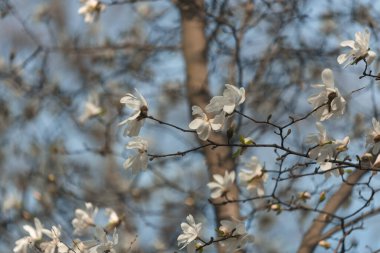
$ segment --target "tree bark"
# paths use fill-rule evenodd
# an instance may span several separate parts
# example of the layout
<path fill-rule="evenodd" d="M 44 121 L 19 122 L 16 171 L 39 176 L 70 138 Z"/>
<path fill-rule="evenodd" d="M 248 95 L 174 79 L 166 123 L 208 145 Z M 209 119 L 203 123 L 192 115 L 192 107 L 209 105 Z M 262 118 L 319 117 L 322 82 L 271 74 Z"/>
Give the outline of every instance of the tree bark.
<path fill-rule="evenodd" d="M 181 16 L 182 34 L 182 42 L 183 54 L 186 65 L 186 83 L 189 105 L 197 105 L 203 108 L 209 103 L 210 95 L 208 85 L 207 42 L 205 32 L 204 0 L 178 0 L 177 5 L 180 11 Z M 204 155 L 207 162 L 209 174 L 219 174 L 224 175 L 225 171 L 231 171 L 235 169 L 235 164 L 232 158 L 232 149 L 229 147 L 220 147 L 213 149 L 210 147 L 204 150 Z M 239 219 L 239 205 L 236 203 L 230 203 L 225 205 L 219 205 L 215 207 L 216 219 L 218 223 L 223 219 L 229 219 L 234 218 Z M 210 139 L 218 143 L 227 143 L 227 139 L 225 135 L 221 134 L 211 134 Z M 236 185 L 229 190 L 228 197 L 231 199 L 238 199 L 238 191 Z"/>

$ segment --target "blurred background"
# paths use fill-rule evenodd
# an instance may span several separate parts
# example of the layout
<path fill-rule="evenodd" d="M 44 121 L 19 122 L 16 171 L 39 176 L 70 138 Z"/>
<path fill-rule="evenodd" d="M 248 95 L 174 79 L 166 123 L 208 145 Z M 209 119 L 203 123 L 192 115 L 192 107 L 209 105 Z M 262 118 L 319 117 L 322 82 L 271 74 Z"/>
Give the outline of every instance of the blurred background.
<path fill-rule="evenodd" d="M 0 252 L 11 252 L 15 241 L 25 235 L 22 225 L 33 223 L 33 217 L 39 217 L 45 226 L 60 224 L 66 242 L 72 242 L 72 221 L 75 208 L 84 208 L 84 202 L 91 202 L 103 211 L 110 206 L 124 219 L 119 230 L 118 252 L 173 252 L 177 250 L 177 237 L 181 233 L 180 224 L 190 212 L 205 226 L 205 238 L 212 236 L 217 225 L 207 186 L 210 176 L 201 150 L 177 157 L 150 160 L 148 170 L 137 173 L 125 170 L 122 165 L 129 153 L 124 147 L 128 141 L 118 123 L 130 115 L 120 102 L 121 97 L 137 88 L 149 103 L 149 115 L 186 129 L 191 119 L 191 108 L 185 83 L 187 78 L 183 53 L 181 17 L 177 1 L 157 0 L 146 1 L 104 0 L 106 8 L 93 23 L 86 23 L 78 11 L 82 3 L 76 0 L 0 0 Z M 289 121 L 289 116 L 300 117 L 313 110 L 306 99 L 317 92 L 310 84 L 321 83 L 320 73 L 325 67 L 334 70 L 336 85 L 349 104 L 343 117 L 331 120 L 324 124 L 332 136 L 338 140 L 350 135 L 351 141 L 347 154 L 353 159 L 365 153 L 365 133 L 371 126 L 371 119 L 379 114 L 379 86 L 372 78 L 359 79 L 364 69 L 363 63 L 345 68 L 337 64 L 336 57 L 349 49 L 339 47 L 340 41 L 354 39 L 355 32 L 369 29 L 371 36 L 371 49 L 379 54 L 380 6 L 376 1 L 334 0 L 311 1 L 303 0 L 257 0 L 247 1 L 207 0 L 201 12 L 206 25 L 204 32 L 207 40 L 208 86 L 211 95 L 220 95 L 226 83 L 245 88 L 247 98 L 243 109 L 246 114 L 265 121 L 272 114 L 272 121 L 281 124 Z M 247 229 L 255 238 L 254 244 L 248 246 L 248 252 L 295 252 L 315 213 L 297 210 L 270 213 L 265 207 L 267 199 L 239 203 L 241 216 L 245 218 Z M 325 190 L 328 198 L 343 183 L 340 177 L 325 178 L 323 174 L 297 178 L 286 172 L 280 182 L 275 172 L 270 173 L 264 188 L 270 192 L 278 182 L 277 196 L 285 200 L 306 190 L 312 195 L 307 205 L 318 207 L 319 194 Z M 163 154 L 186 150 L 198 146 L 197 136 L 147 120 L 140 135 L 149 139 L 149 154 Z M 347 252 L 375 252 L 380 246 L 376 231 L 379 219 L 375 214 L 355 224 L 355 229 L 347 238 Z M 363 204 L 373 189 L 377 194 L 379 181 L 375 176 L 370 183 L 358 185 L 337 214 L 358 219 L 363 212 L 376 209 L 380 200 L 376 193 L 364 209 Z M 268 126 L 236 117 L 231 122 L 238 127 L 232 140 L 238 143 L 239 135 L 252 138 L 256 143 L 278 143 L 279 139 Z M 255 155 L 268 170 L 279 170 L 277 150 L 254 147 L 235 160 L 237 172 Z M 287 140 L 287 146 L 306 153 L 306 135 L 316 133 L 315 118 L 310 117 L 292 127 L 292 133 Z M 86 105 L 90 100 L 102 110 L 95 115 L 85 115 Z M 298 157 L 289 157 L 282 166 L 290 170 L 303 161 Z M 336 248 L 342 234 L 338 232 L 327 239 Z M 296 169 L 306 173 L 315 171 L 316 164 Z M 252 195 L 240 186 L 241 199 Z M 374 73 L 378 72 L 378 60 L 370 66 Z M 332 252 L 318 246 L 314 252 Z M 215 247 L 207 247 L 204 252 L 216 252 Z"/>

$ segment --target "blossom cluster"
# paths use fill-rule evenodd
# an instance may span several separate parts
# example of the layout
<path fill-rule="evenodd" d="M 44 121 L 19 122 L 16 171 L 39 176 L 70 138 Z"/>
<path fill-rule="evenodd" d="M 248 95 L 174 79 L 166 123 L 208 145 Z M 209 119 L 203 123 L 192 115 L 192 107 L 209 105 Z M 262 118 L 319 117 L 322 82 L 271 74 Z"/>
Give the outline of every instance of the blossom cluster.
<path fill-rule="evenodd" d="M 346 106 L 346 101 L 335 85 L 333 71 L 327 68 L 322 71 L 321 77 L 322 79 L 322 84 L 316 84 L 311 86 L 315 88 L 320 89 L 319 93 L 309 97 L 308 101 L 313 107 L 314 114 L 319 121 L 316 124 L 319 133 L 310 135 L 307 140 L 307 143 L 313 145 L 309 150 L 308 154 L 311 159 L 315 159 L 319 163 L 321 171 L 327 171 L 326 175 L 331 175 L 330 171 L 334 168 L 332 161 L 336 159 L 340 153 L 347 150 L 350 140 L 348 136 L 341 140 L 337 140 L 330 138 L 321 122 L 344 114 Z M 366 65 L 371 65 L 377 54 L 369 49 L 370 35 L 368 29 L 363 32 L 359 32 L 355 33 L 355 40 L 348 40 L 341 42 L 340 46 L 345 47 L 351 47 L 350 51 L 344 54 L 339 55 L 337 59 L 339 64 L 353 65 L 364 60 Z M 366 143 L 367 147 L 372 146 L 372 152 L 376 155 L 380 152 L 380 146 L 379 141 L 380 125 L 376 119 L 372 119 L 373 130 L 368 133 Z"/>
<path fill-rule="evenodd" d="M 75 239 L 75 245 L 70 247 L 63 243 L 61 237 L 61 227 L 52 225 L 51 229 L 45 229 L 39 219 L 34 219 L 35 228 L 29 225 L 22 226 L 28 235 L 16 241 L 13 251 L 17 253 L 26 253 L 28 248 L 35 247 L 42 252 L 115 252 L 115 248 L 118 243 L 117 225 L 122 221 L 113 209 L 105 210 L 109 217 L 108 230 L 96 224 L 98 209 L 90 203 L 85 203 L 85 209 L 75 209 L 75 217 L 72 221 L 74 235 L 79 236 L 91 234 L 94 239 L 85 241 Z M 321 73 L 321 83 L 312 85 L 313 88 L 318 89 L 318 93 L 310 96 L 307 101 L 313 106 L 313 113 L 317 120 L 316 125 L 318 133 L 309 135 L 306 142 L 310 145 L 307 154 L 309 158 L 316 161 L 320 169 L 328 176 L 333 172 L 338 172 L 334 167 L 335 162 L 343 152 L 347 151 L 351 139 L 347 136 L 340 140 L 329 136 L 322 122 L 344 115 L 348 103 L 335 83 L 333 70 L 326 68 Z M 246 99 L 246 93 L 243 87 L 239 88 L 230 84 L 226 84 L 222 96 L 214 96 L 204 108 L 194 104 L 191 109 L 194 119 L 189 123 L 188 127 L 195 132 L 200 140 L 208 141 L 213 132 L 218 132 L 224 130 L 228 120 L 236 110 Z M 120 103 L 133 112 L 129 116 L 118 124 L 125 127 L 123 135 L 131 138 L 125 148 L 133 154 L 124 161 L 124 168 L 136 172 L 148 167 L 148 141 L 139 135 L 148 115 L 148 103 L 136 88 L 135 94 L 128 93 L 120 99 Z M 224 174 L 212 174 L 212 181 L 207 184 L 212 199 L 224 198 L 228 199 L 229 191 L 236 185 L 237 176 L 240 183 L 251 193 L 261 197 L 265 195 L 265 183 L 268 179 L 268 174 L 258 157 L 252 156 L 249 162 L 245 164 L 245 168 L 238 171 L 224 171 Z M 337 56 L 337 62 L 345 66 L 357 64 L 362 61 L 368 66 L 376 59 L 376 53 L 369 48 L 370 36 L 369 30 L 355 33 L 355 40 L 347 40 L 340 43 L 340 47 L 350 47 L 349 52 Z M 211 240 L 216 241 L 229 252 L 234 252 L 253 240 L 246 230 L 244 222 L 231 220 L 220 220 L 220 226 L 216 229 L 218 237 Z M 185 222 L 180 223 L 182 232 L 177 239 L 180 250 L 187 248 L 188 252 L 194 252 L 207 246 L 207 240 L 202 239 L 202 223 L 196 223 L 193 215 L 188 215 Z M 106 6 L 98 0 L 81 0 L 83 6 L 78 10 L 79 14 L 84 15 L 85 22 L 92 23 L 97 20 L 101 12 L 105 10 Z M 378 156 L 380 151 L 380 122 L 373 118 L 372 123 L 373 128 L 367 134 L 366 145 L 374 155 Z M 98 97 L 91 94 L 85 104 L 85 111 L 79 118 L 79 122 L 83 123 L 89 119 L 102 113 Z M 299 198 L 305 201 L 311 197 L 309 192 L 302 192 Z M 281 204 L 275 203 L 269 206 L 274 211 L 281 211 Z M 379 166 L 379 157 L 372 166 Z M 327 242 L 321 241 L 320 245 L 326 247 Z M 113 230 L 112 236 L 108 235 Z"/>
<path fill-rule="evenodd" d="M 14 247 L 13 252 L 18 253 L 27 253 L 29 249 L 33 248 L 39 250 L 38 252 L 49 253 L 55 252 L 62 253 L 79 253 L 104 252 L 115 253 L 115 247 L 118 243 L 118 236 L 116 227 L 120 224 L 121 220 L 114 210 L 107 208 L 106 213 L 109 218 L 108 221 L 107 230 L 105 229 L 95 223 L 95 217 L 99 209 L 95 207 L 90 203 L 85 203 L 86 210 L 78 209 L 75 210 L 75 218 L 71 221 L 74 228 L 73 234 L 78 236 L 88 235 L 92 235 L 95 239 L 82 241 L 79 239 L 75 239 L 72 246 L 69 246 L 62 241 L 62 234 L 60 226 L 54 226 L 50 229 L 46 229 L 38 218 L 34 218 L 35 227 L 28 225 L 24 225 L 23 229 L 29 234 L 15 242 L 16 246 Z M 113 234 L 112 239 L 109 238 L 107 231 L 113 229 Z M 91 233 L 89 228 L 94 228 Z"/>
<path fill-rule="evenodd" d="M 253 242 L 253 237 L 247 233 L 244 223 L 240 221 L 225 220 L 221 220 L 221 226 L 216 229 L 219 238 L 213 239 L 214 240 L 219 241 L 221 246 L 228 252 L 234 252 L 240 249 L 245 245 L 249 243 Z M 191 214 L 186 217 L 186 222 L 182 222 L 180 225 L 183 233 L 179 235 L 177 239 L 178 240 L 178 244 L 181 248 L 180 249 L 187 247 L 187 252 L 195 252 L 205 246 L 205 241 L 201 239 L 202 229 L 202 223 L 196 223 L 193 216 Z"/>
<path fill-rule="evenodd" d="M 199 106 L 195 105 L 192 108 L 193 113 L 191 113 L 197 117 L 189 124 L 189 128 L 195 130 L 198 136 L 201 140 L 206 141 L 209 137 L 212 130 L 217 131 L 221 130 L 225 124 L 226 118 L 234 112 L 235 108 L 241 104 L 245 101 L 245 90 L 243 87 L 239 89 L 233 85 L 227 84 L 222 96 L 215 96 L 211 99 L 209 104 L 205 108 L 205 113 Z"/>
<path fill-rule="evenodd" d="M 141 169 L 146 169 L 148 164 L 148 157 L 147 153 L 148 145 L 148 141 L 142 137 L 138 136 L 148 114 L 148 105 L 144 97 L 136 90 L 136 96 L 128 92 L 124 97 L 121 98 L 120 103 L 124 104 L 129 109 L 133 110 L 132 114 L 126 119 L 119 123 L 120 126 L 125 125 L 124 136 L 132 137 L 128 144 L 126 145 L 126 149 L 133 150 L 134 155 L 128 158 L 124 163 L 124 169 L 132 169 L 133 172 L 137 172 Z"/>

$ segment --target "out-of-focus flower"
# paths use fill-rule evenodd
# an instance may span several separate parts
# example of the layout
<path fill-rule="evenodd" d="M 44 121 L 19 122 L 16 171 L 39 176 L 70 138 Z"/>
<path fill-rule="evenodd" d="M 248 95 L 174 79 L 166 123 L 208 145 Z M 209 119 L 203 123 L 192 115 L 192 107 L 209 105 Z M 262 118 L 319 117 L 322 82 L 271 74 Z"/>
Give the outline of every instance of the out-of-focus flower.
<path fill-rule="evenodd" d="M 243 222 L 232 221 L 228 220 L 222 220 L 221 225 L 218 229 L 218 233 L 223 237 L 230 237 L 230 238 L 221 242 L 222 246 L 225 248 L 226 252 L 234 252 L 240 249 L 246 244 L 252 242 L 253 242 L 253 236 L 249 235 L 246 230 Z"/>
<path fill-rule="evenodd" d="M 138 137 L 133 137 L 129 142 L 126 147 L 128 149 L 133 149 L 136 151 L 134 156 L 128 158 L 124 163 L 124 168 L 127 169 L 131 168 L 133 172 L 135 172 L 142 169 L 146 169 L 148 164 L 148 156 L 147 154 L 148 142 L 146 139 L 136 136 Z"/>
<path fill-rule="evenodd" d="M 223 220 L 219 223 L 221 223 L 221 225 L 218 230 L 219 234 L 223 237 L 234 235 L 241 235 L 246 233 L 246 231 L 245 226 L 243 222 L 232 221 L 228 220 Z"/>
<path fill-rule="evenodd" d="M 181 228 L 183 231 L 183 233 L 179 235 L 177 239 L 179 247 L 181 245 L 183 246 L 179 249 L 182 249 L 184 248 L 196 239 L 199 235 L 201 231 L 202 225 L 202 223 L 200 223 L 196 224 L 192 215 L 191 214 L 186 217 L 186 222 L 182 222 L 181 224 Z"/>
<path fill-rule="evenodd" d="M 338 63 L 341 64 L 346 63 L 345 67 L 346 66 L 350 64 L 352 65 L 355 64 L 364 59 L 366 59 L 368 65 L 371 64 L 376 57 L 376 53 L 369 48 L 370 34 L 368 29 L 367 29 L 363 32 L 356 32 L 355 35 L 355 41 L 353 40 L 347 40 L 340 43 L 341 48 L 342 47 L 350 47 L 351 49 L 350 51 L 344 54 L 339 55 L 337 59 Z"/>
<path fill-rule="evenodd" d="M 103 253 L 105 252 L 110 253 L 114 253 L 116 252 L 114 248 L 118 243 L 118 236 L 117 231 L 115 228 L 112 238 L 112 240 L 108 239 L 107 236 L 106 232 L 101 228 L 100 227 L 96 227 L 94 236 L 96 240 L 92 240 L 84 241 L 83 243 L 87 248 L 91 249 L 96 247 L 96 252 L 99 253 Z"/>
<path fill-rule="evenodd" d="M 322 72 L 322 78 L 323 84 L 316 84 L 311 86 L 315 88 L 321 89 L 321 93 L 309 97 L 308 102 L 312 105 L 314 110 L 317 109 L 314 114 L 321 122 L 334 116 L 343 115 L 345 111 L 346 101 L 341 95 L 338 89 L 334 85 L 334 78 L 333 73 L 331 69 L 324 69 Z"/>
<path fill-rule="evenodd" d="M 10 193 L 10 192 L 6 194 L 2 203 L 2 210 L 4 213 L 12 209 L 18 209 L 20 208 L 22 204 L 22 200 L 21 196 L 19 192 L 14 192 Z"/>
<path fill-rule="evenodd" d="M 368 132 L 366 140 L 366 147 L 372 146 L 372 151 L 374 155 L 377 155 L 379 153 L 380 149 L 380 122 L 373 118 L 372 120 L 372 124 L 373 128 Z"/>
<path fill-rule="evenodd" d="M 117 213 L 111 208 L 107 208 L 106 207 L 105 212 L 108 217 L 108 219 L 107 230 L 110 231 L 110 229 L 117 227 L 121 222 L 121 220 Z"/>
<path fill-rule="evenodd" d="M 82 15 L 84 15 L 85 22 L 88 23 L 92 23 L 97 20 L 100 14 L 100 12 L 104 11 L 106 8 L 106 6 L 99 1 L 97 0 L 82 0 L 80 1 L 84 4 L 83 6 L 79 8 L 78 13 Z"/>
<path fill-rule="evenodd" d="M 35 228 L 34 228 L 29 225 L 25 225 L 24 224 L 23 229 L 29 233 L 29 236 L 24 237 L 20 239 L 15 242 L 16 246 L 14 247 L 13 252 L 18 253 L 26 253 L 28 248 L 29 247 L 34 245 L 34 244 L 42 239 L 42 235 L 43 227 L 39 219 L 38 218 L 34 218 Z"/>
<path fill-rule="evenodd" d="M 215 130 L 216 131 L 221 129 L 224 123 L 224 114 L 220 114 L 218 115 L 213 119 L 208 119 L 207 115 L 205 114 L 199 106 L 193 106 L 192 109 L 192 114 L 197 116 L 189 125 L 190 130 L 191 129 L 196 130 L 197 133 L 199 138 L 204 141 L 207 140 L 211 132 L 211 130 Z"/>
<path fill-rule="evenodd" d="M 75 217 L 72 221 L 72 224 L 74 228 L 74 234 L 81 235 L 85 234 L 88 230 L 89 227 L 93 227 L 95 226 L 94 219 L 97 213 L 98 209 L 94 207 L 91 203 L 85 203 L 86 210 L 78 209 L 75 210 Z"/>
<path fill-rule="evenodd" d="M 40 244 L 40 248 L 44 251 L 42 252 L 51 253 L 57 252 L 60 253 L 64 253 L 68 252 L 69 248 L 63 243 L 60 240 L 61 232 L 59 228 L 55 226 L 53 226 L 51 230 L 43 229 L 43 233 L 53 240 L 49 241 L 50 242 L 43 242 Z"/>
<path fill-rule="evenodd" d="M 350 140 L 348 136 L 341 140 L 335 140 L 328 137 L 326 130 L 320 122 L 316 122 L 316 126 L 320 134 L 313 134 L 309 135 L 306 142 L 311 145 L 315 145 L 308 153 L 310 158 L 315 160 L 319 163 L 321 171 L 327 171 L 333 168 L 333 164 L 327 161 L 336 158 L 340 152 L 347 151 Z M 332 173 L 326 173 L 326 176 L 328 176 Z M 339 172 L 336 169 L 335 172 Z"/>
<path fill-rule="evenodd" d="M 87 101 L 85 103 L 85 107 L 84 111 L 80 117 L 79 117 L 78 121 L 83 124 L 85 122 L 89 119 L 102 113 L 102 109 L 103 108 L 99 107 L 99 98 L 97 94 L 90 94 Z"/>
<path fill-rule="evenodd" d="M 306 142 L 307 144 L 316 145 L 316 147 L 312 148 L 309 152 L 310 159 L 311 158 L 316 160 L 319 162 L 323 162 L 327 159 L 331 159 L 333 157 L 334 153 L 334 149 L 333 140 L 328 137 L 327 132 L 323 125 L 319 122 L 316 123 L 316 128 L 318 129 L 319 133 L 320 134 L 312 134 L 308 136 Z"/>
<path fill-rule="evenodd" d="M 235 178 L 235 173 L 233 170 L 230 174 L 227 170 L 225 173 L 224 177 L 218 174 L 213 174 L 214 181 L 208 183 L 207 186 L 210 188 L 211 192 L 211 198 L 215 199 L 225 195 L 233 185 Z"/>
<path fill-rule="evenodd" d="M 240 180 L 247 188 L 247 190 L 256 190 L 259 197 L 264 195 L 264 181 L 265 183 L 268 177 L 267 173 L 265 173 L 263 168 L 260 163 L 257 157 L 253 156 L 250 162 L 245 165 L 245 166 L 250 169 L 243 169 L 239 172 L 239 176 Z"/>
<path fill-rule="evenodd" d="M 223 96 L 216 96 L 211 99 L 209 104 L 205 107 L 206 112 L 211 113 L 217 114 L 223 111 L 228 114 L 231 114 L 235 109 L 238 105 L 242 104 L 245 100 L 245 90 L 243 87 L 239 89 L 236 87 L 232 85 L 228 84 L 225 85 L 226 88 L 223 93 Z"/>
<path fill-rule="evenodd" d="M 127 125 L 127 127 L 124 132 L 124 135 L 126 135 L 130 137 L 138 135 L 142 126 L 143 125 L 148 112 L 148 106 L 146 101 L 144 97 L 139 93 L 137 89 L 136 90 L 137 97 L 130 93 L 127 93 L 122 99 L 121 97 L 120 103 L 124 103 L 127 108 L 134 110 L 131 116 L 118 124 L 121 125 Z"/>

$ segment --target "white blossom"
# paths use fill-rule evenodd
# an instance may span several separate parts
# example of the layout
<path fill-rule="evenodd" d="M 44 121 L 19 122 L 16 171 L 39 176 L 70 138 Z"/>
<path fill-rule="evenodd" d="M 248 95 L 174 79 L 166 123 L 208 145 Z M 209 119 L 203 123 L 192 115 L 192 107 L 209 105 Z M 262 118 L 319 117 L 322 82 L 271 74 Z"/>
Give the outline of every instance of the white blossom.
<path fill-rule="evenodd" d="M 105 212 L 108 217 L 108 223 L 110 226 L 114 226 L 120 223 L 120 218 L 115 211 L 111 208 L 107 208 L 106 207 Z"/>
<path fill-rule="evenodd" d="M 106 7 L 106 6 L 99 1 L 97 0 L 82 0 L 80 1 L 84 4 L 80 9 L 79 7 L 78 13 L 82 15 L 84 15 L 85 22 L 88 23 L 93 23 L 99 16 L 100 12 L 104 11 Z"/>
<path fill-rule="evenodd" d="M 344 54 L 339 55 L 337 59 L 338 63 L 341 64 L 346 63 L 345 67 L 346 66 L 350 64 L 355 64 L 359 62 L 361 60 L 366 59 L 368 65 L 372 63 L 376 56 L 376 54 L 374 51 L 370 51 L 369 47 L 370 35 L 369 30 L 367 29 L 363 32 L 356 32 L 355 35 L 355 41 L 353 40 L 347 40 L 340 43 L 341 48 L 342 47 L 350 47 L 351 49 L 350 51 Z"/>
<path fill-rule="evenodd" d="M 78 239 L 74 239 L 73 242 L 72 250 L 71 248 L 68 252 L 69 253 L 89 253 L 88 248 L 82 241 Z"/>
<path fill-rule="evenodd" d="M 24 225 L 23 228 L 25 231 L 29 233 L 29 236 L 24 237 L 20 239 L 15 242 L 16 246 L 14 247 L 13 252 L 18 253 L 27 253 L 27 251 L 28 247 L 33 246 L 35 242 L 40 241 L 42 238 L 42 233 L 43 227 L 39 219 L 38 218 L 34 218 L 35 228 L 29 225 Z"/>
<path fill-rule="evenodd" d="M 182 246 L 180 249 L 186 248 L 185 247 L 196 239 L 199 235 L 201 231 L 202 225 L 202 223 L 200 223 L 196 224 L 192 215 L 191 214 L 186 217 L 186 222 L 188 223 L 182 222 L 181 224 L 181 228 L 183 231 L 183 233 L 177 237 L 177 239 L 179 247 L 181 244 Z"/>
<path fill-rule="evenodd" d="M 222 110 L 223 111 L 228 114 L 231 114 L 235 109 L 238 105 L 242 104 L 245 100 L 245 90 L 242 86 L 240 89 L 232 85 L 228 84 L 225 85 L 226 88 L 223 93 L 223 96 L 216 96 L 211 99 L 209 104 L 205 107 L 206 112 L 211 113 L 219 114 Z"/>
<path fill-rule="evenodd" d="M 103 228 L 97 227 L 96 227 L 94 236 L 96 240 L 90 240 L 82 242 L 86 245 L 86 247 L 90 249 L 95 248 L 97 253 L 103 253 L 105 252 L 110 253 L 114 253 L 116 252 L 114 248 L 118 243 L 118 235 L 116 229 L 115 229 L 111 240 L 109 239 L 108 238 L 106 233 Z"/>
<path fill-rule="evenodd" d="M 253 242 L 253 236 L 249 235 L 246 230 L 243 222 L 237 221 L 223 220 L 221 221 L 221 225 L 218 230 L 218 231 L 222 237 L 232 237 L 228 239 L 221 242 L 222 246 L 225 248 L 226 252 L 234 252 L 240 249 L 246 244 L 250 242 Z"/>
<path fill-rule="evenodd" d="M 327 134 L 326 130 L 320 122 L 316 122 L 316 126 L 319 132 L 318 134 L 313 134 L 309 135 L 307 139 L 307 143 L 315 146 L 309 151 L 309 157 L 317 161 L 319 163 L 321 171 L 329 171 L 329 172 L 325 174 L 328 178 L 331 174 L 333 171 L 335 175 L 338 175 L 338 170 L 330 171 L 333 167 L 333 163 L 327 161 L 336 158 L 340 152 L 346 151 L 350 140 L 348 136 L 341 140 L 335 140 L 330 138 Z"/>
<path fill-rule="evenodd" d="M 230 174 L 228 171 L 225 171 L 224 178 L 223 176 L 218 174 L 214 174 L 213 177 L 214 181 L 208 183 L 207 185 L 211 190 L 211 198 L 215 199 L 225 195 L 233 185 L 235 178 L 235 173 L 233 170 Z"/>
<path fill-rule="evenodd" d="M 216 131 L 221 129 L 224 123 L 224 114 L 220 114 L 218 115 L 213 119 L 208 119 L 208 117 L 202 110 L 199 106 L 193 106 L 192 109 L 192 115 L 197 115 L 197 117 L 189 124 L 189 128 L 195 130 L 200 139 L 204 141 L 207 140 L 211 132 L 211 130 L 215 130 Z"/>
<path fill-rule="evenodd" d="M 259 197 L 264 195 L 264 182 L 266 182 L 268 178 L 268 176 L 263 169 L 257 157 L 253 156 L 250 162 L 248 162 L 245 166 L 250 169 L 243 169 L 239 172 L 239 176 L 240 180 L 247 188 L 247 190 L 256 190 Z"/>
<path fill-rule="evenodd" d="M 127 93 L 122 99 L 121 97 L 120 103 L 124 103 L 127 108 L 134 110 L 131 116 L 118 124 L 120 125 L 127 125 L 126 130 L 125 128 L 124 134 L 130 137 L 138 135 L 147 115 L 148 110 L 148 106 L 146 101 L 144 97 L 139 93 L 137 89 L 135 89 L 137 96 L 135 96 L 131 93 Z"/>
<path fill-rule="evenodd" d="M 377 155 L 379 153 L 380 149 L 380 122 L 373 118 L 372 120 L 372 124 L 373 128 L 368 132 L 366 140 L 366 147 L 372 146 L 372 150 L 373 154 Z"/>
<path fill-rule="evenodd" d="M 320 163 L 333 158 L 334 157 L 335 149 L 335 144 L 334 146 L 333 141 L 327 134 L 327 132 L 323 125 L 319 122 L 316 123 L 316 127 L 320 133 L 316 134 L 312 134 L 307 137 L 306 143 L 315 146 L 309 152 L 309 157 L 320 162 Z"/>
<path fill-rule="evenodd" d="M 95 226 L 94 219 L 97 213 L 98 209 L 94 207 L 91 203 L 85 203 L 86 210 L 78 209 L 75 210 L 75 217 L 72 222 L 72 224 L 74 228 L 74 234 L 81 235 L 85 234 L 87 231 L 89 227 L 91 227 Z"/>
<path fill-rule="evenodd" d="M 218 230 L 219 232 L 223 237 L 232 235 L 242 235 L 246 233 L 247 233 L 245 227 L 244 222 L 237 221 L 223 220 L 219 223 L 221 223 L 221 225 Z"/>
<path fill-rule="evenodd" d="M 324 69 L 321 75 L 323 84 L 316 84 L 311 86 L 315 88 L 321 89 L 320 93 L 309 97 L 308 102 L 312 105 L 314 110 L 318 108 L 314 113 L 317 118 L 321 121 L 323 121 L 332 117 L 335 116 L 343 115 L 345 111 L 346 102 L 339 92 L 338 88 L 334 87 L 334 78 L 333 73 L 331 69 Z"/>
<path fill-rule="evenodd" d="M 141 169 L 146 169 L 148 164 L 148 156 L 147 154 L 148 142 L 146 139 L 136 136 L 138 137 L 133 137 L 126 146 L 127 149 L 130 149 L 135 150 L 135 155 L 128 158 L 124 163 L 124 168 L 127 169 L 131 168 L 133 172 L 135 172 Z"/>
<path fill-rule="evenodd" d="M 59 228 L 55 226 L 53 226 L 51 230 L 43 229 L 43 233 L 49 237 L 50 239 L 51 237 L 51 241 L 41 243 L 40 247 L 43 251 L 45 253 L 53 253 L 57 252 L 60 253 L 64 253 L 68 252 L 69 248 L 63 243 L 60 240 L 61 232 Z"/>
<path fill-rule="evenodd" d="M 15 193 L 16 192 L 10 193 L 10 192 L 6 194 L 2 202 L 2 209 L 3 213 L 13 209 L 18 209 L 21 207 L 22 203 L 22 198 L 19 192 Z"/>
<path fill-rule="evenodd" d="M 84 111 L 78 120 L 81 123 L 83 123 L 89 119 L 102 113 L 102 109 L 103 108 L 99 107 L 99 98 L 97 94 L 90 94 L 86 102 L 85 103 L 85 107 Z"/>

